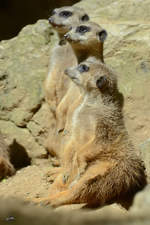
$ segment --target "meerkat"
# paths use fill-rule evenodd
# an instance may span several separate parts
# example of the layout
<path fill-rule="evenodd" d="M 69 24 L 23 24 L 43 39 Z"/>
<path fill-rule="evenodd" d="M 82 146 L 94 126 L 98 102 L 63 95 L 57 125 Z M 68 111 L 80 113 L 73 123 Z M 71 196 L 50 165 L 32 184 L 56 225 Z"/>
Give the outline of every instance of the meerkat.
<path fill-rule="evenodd" d="M 104 42 L 106 40 L 107 36 L 107 31 L 97 24 L 92 22 L 87 21 L 79 24 L 73 24 L 72 27 L 69 32 L 65 35 L 65 39 L 70 43 L 75 53 L 78 62 L 86 58 L 91 58 L 89 57 L 95 58 L 101 62 L 104 62 L 103 52 Z M 72 118 L 74 111 L 81 103 L 83 99 L 82 96 L 78 90 L 78 89 L 74 83 L 73 83 L 60 103 L 57 108 L 57 115 L 59 115 L 58 119 L 57 134 L 54 131 L 53 136 L 51 132 L 51 138 L 48 138 L 47 146 L 54 146 L 55 146 L 55 149 L 59 149 L 59 153 L 61 153 L 59 158 L 61 159 L 66 143 L 67 143 L 70 136 L 70 129 L 72 122 Z M 49 176 L 53 177 L 53 173 L 49 172 Z M 57 174 L 55 172 L 54 179 Z M 61 170 L 55 169 L 59 172 Z M 56 148 L 56 143 L 57 143 L 57 147 Z M 54 144 L 52 145 L 52 141 Z"/>
<path fill-rule="evenodd" d="M 78 91 L 78 90 L 74 84 L 72 84 L 68 78 L 64 74 L 64 69 L 77 64 L 77 60 L 72 48 L 69 43 L 62 41 L 62 38 L 65 33 L 69 31 L 70 26 L 75 23 L 77 24 L 81 22 L 85 22 L 89 20 L 89 16 L 85 13 L 83 9 L 73 6 L 72 7 L 68 6 L 69 7 L 64 7 L 53 10 L 52 15 L 49 19 L 49 21 L 53 28 L 57 31 L 58 35 L 58 39 L 59 43 L 53 48 L 50 54 L 49 72 L 44 84 L 45 90 L 45 97 L 50 107 L 50 109 L 53 114 L 53 119 L 52 123 L 46 143 L 46 147 L 51 155 L 59 157 L 60 149 L 61 136 L 61 132 L 64 128 L 66 114 L 65 116 L 62 112 L 61 108 L 63 108 L 63 102 L 57 111 L 57 109 L 68 89 L 71 84 L 74 90 L 74 97 Z M 63 111 L 67 111 L 68 104 Z M 71 97 L 69 105 L 73 102 Z M 62 119 L 62 114 L 64 115 Z"/>
<path fill-rule="evenodd" d="M 132 204 L 134 196 L 137 192 L 143 189 L 147 183 L 144 165 L 142 161 L 136 154 L 125 127 L 122 110 L 122 94 L 118 91 L 116 75 L 104 64 L 94 59 L 89 59 L 75 67 L 69 68 L 64 72 L 78 87 L 84 97 L 82 104 L 75 110 L 73 117 L 72 134 L 66 150 L 64 152 L 64 162 L 63 167 L 64 171 L 58 176 L 52 185 L 50 195 L 48 198 L 43 199 L 47 204 L 50 203 L 54 208 L 62 205 L 84 203 L 86 208 L 95 208 L 114 203 L 118 203 L 126 209 L 128 209 Z"/>
<path fill-rule="evenodd" d="M 99 25 L 93 22 L 87 21 L 85 25 L 85 23 L 76 24 L 71 27 L 69 31 L 64 36 L 65 39 L 69 42 L 73 49 L 78 60 L 78 63 L 80 63 L 85 60 L 91 56 L 96 57 L 94 58 L 98 59 L 102 62 L 104 62 L 103 51 L 103 44 L 107 37 L 107 31 L 104 29 Z"/>
<path fill-rule="evenodd" d="M 107 36 L 107 31 L 97 24 L 92 22 L 87 21 L 86 23 L 75 24 L 71 27 L 69 32 L 64 35 L 65 39 L 70 43 L 74 51 L 78 61 L 79 64 L 81 61 L 91 57 L 96 59 L 103 63 L 104 61 L 103 53 L 104 41 L 106 40 Z M 64 118 L 66 116 L 67 120 L 62 119 L 58 126 L 62 128 L 64 127 L 64 129 L 60 129 L 63 131 L 68 134 L 68 132 L 70 129 L 70 123 L 72 123 L 72 116 L 75 109 L 81 104 L 82 100 L 82 96 L 79 91 L 77 92 L 76 92 L 74 84 L 73 84 L 68 91 L 59 105 L 57 109 L 58 112 L 60 112 L 61 116 L 60 118 Z M 65 120 L 65 124 L 61 124 L 64 122 Z M 70 106 L 68 110 L 68 105 Z M 76 96 L 73 95 L 76 93 Z"/>
<path fill-rule="evenodd" d="M 65 94 L 68 87 L 68 83 L 70 83 L 69 79 L 65 76 L 64 75 L 64 69 L 77 64 L 77 61 L 70 44 L 66 43 L 67 42 L 62 41 L 62 39 L 65 33 L 69 31 L 71 25 L 75 23 L 76 24 L 80 23 L 81 22 L 89 20 L 89 16 L 85 13 L 83 9 L 73 6 L 72 7 L 68 6 L 69 7 L 56 8 L 56 9 L 52 11 L 52 15 L 49 19 L 49 21 L 53 28 L 57 31 L 59 43 L 53 48 L 51 53 L 50 54 L 50 59 L 49 70 L 48 75 L 45 81 L 45 85 L 46 99 L 52 107 L 55 110 L 57 106 Z"/>
<path fill-rule="evenodd" d="M 9 159 L 9 148 L 5 142 L 4 139 L 3 135 L 0 132 L 0 180 L 8 176 L 10 176 L 14 174 L 15 172 L 15 170 Z"/>

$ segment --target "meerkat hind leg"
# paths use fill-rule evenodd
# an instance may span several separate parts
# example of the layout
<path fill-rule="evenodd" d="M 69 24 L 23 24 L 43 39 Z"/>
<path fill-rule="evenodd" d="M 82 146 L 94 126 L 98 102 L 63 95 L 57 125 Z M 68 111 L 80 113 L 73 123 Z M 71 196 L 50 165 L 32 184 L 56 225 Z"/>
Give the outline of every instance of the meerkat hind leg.
<path fill-rule="evenodd" d="M 72 204 L 76 204 L 85 203 L 92 207 L 93 208 L 99 205 L 100 206 L 104 205 L 102 204 L 104 203 L 99 200 L 101 199 L 96 199 L 96 195 L 94 194 L 95 192 L 93 188 L 95 188 L 95 181 L 97 182 L 97 176 L 99 177 L 98 179 L 102 179 L 100 177 L 104 176 L 104 175 L 112 166 L 112 164 L 108 162 L 100 162 L 90 167 L 92 168 L 88 168 L 84 175 L 75 181 L 68 185 L 67 189 L 64 191 L 59 192 L 55 195 L 53 195 L 49 198 L 49 202 L 53 207 L 57 207 L 63 205 Z M 93 179 L 93 182 L 92 183 L 88 181 L 92 181 Z M 93 200 L 94 197 L 94 202 Z M 93 185 L 94 183 L 94 187 Z"/>

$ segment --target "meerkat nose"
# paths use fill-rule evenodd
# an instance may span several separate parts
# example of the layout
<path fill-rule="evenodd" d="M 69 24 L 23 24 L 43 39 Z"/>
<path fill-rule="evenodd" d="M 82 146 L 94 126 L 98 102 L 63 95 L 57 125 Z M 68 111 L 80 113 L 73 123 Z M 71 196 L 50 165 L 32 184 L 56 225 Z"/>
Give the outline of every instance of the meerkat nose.
<path fill-rule="evenodd" d="M 49 23 L 53 23 L 53 20 L 50 16 L 48 19 Z"/>
<path fill-rule="evenodd" d="M 70 35 L 69 34 L 65 34 L 64 37 L 66 39 L 70 39 Z"/>

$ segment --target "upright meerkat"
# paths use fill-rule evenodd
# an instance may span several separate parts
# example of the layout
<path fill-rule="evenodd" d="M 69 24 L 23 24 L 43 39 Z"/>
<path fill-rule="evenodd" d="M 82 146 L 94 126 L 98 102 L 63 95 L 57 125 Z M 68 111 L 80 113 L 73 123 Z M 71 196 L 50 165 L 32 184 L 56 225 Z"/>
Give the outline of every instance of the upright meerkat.
<path fill-rule="evenodd" d="M 9 159 L 9 148 L 5 142 L 4 139 L 3 135 L 0 132 L 0 180 L 5 177 L 13 175 L 15 172 L 15 170 Z"/>
<path fill-rule="evenodd" d="M 65 122 L 65 114 L 63 119 L 62 117 L 61 108 L 63 107 L 63 103 L 57 111 L 58 104 L 59 105 L 67 91 L 69 87 L 69 85 L 74 86 L 74 97 L 78 91 L 78 90 L 70 81 L 64 74 L 64 70 L 69 67 L 77 64 L 77 60 L 75 55 L 70 44 L 61 40 L 64 34 L 69 31 L 70 26 L 75 23 L 77 24 L 81 22 L 85 22 L 90 19 L 86 13 L 85 13 L 83 9 L 73 6 L 71 7 L 64 7 L 53 10 L 52 15 L 49 19 L 50 23 L 57 32 L 58 36 L 59 43 L 54 47 L 50 53 L 50 59 L 49 70 L 48 75 L 45 81 L 45 89 L 46 101 L 49 103 L 50 109 L 53 114 L 53 119 L 46 145 L 49 152 L 54 155 L 59 155 L 59 152 L 61 136 L 59 131 L 63 130 Z M 68 104 L 63 111 L 67 110 Z M 71 100 L 69 104 L 73 103 Z"/>
<path fill-rule="evenodd" d="M 89 59 L 75 67 L 73 67 L 66 70 L 66 73 L 77 86 L 78 86 L 84 97 L 82 104 L 75 110 L 73 117 L 72 132 L 70 140 L 67 147 L 64 152 L 63 171 L 56 179 L 52 185 L 50 196 L 44 200 L 54 207 L 69 204 L 74 204 L 85 203 L 88 208 L 100 207 L 108 204 L 117 203 L 128 209 L 132 204 L 134 196 L 137 192 L 144 188 L 147 183 L 144 164 L 136 154 L 125 127 L 122 112 L 122 94 L 118 91 L 116 75 L 104 64 L 94 59 Z"/>
<path fill-rule="evenodd" d="M 87 21 L 86 23 L 74 24 L 70 30 L 69 32 L 64 35 L 66 40 L 70 43 L 74 51 L 78 61 L 79 64 L 81 61 L 91 57 L 102 62 L 104 62 L 103 52 L 104 42 L 105 41 L 107 36 L 107 32 L 102 27 L 95 23 Z M 65 121 L 65 125 L 60 123 L 60 127 L 64 127 L 64 131 L 68 134 L 68 130 L 70 130 L 70 124 L 72 121 L 72 115 L 74 111 L 82 101 L 82 95 L 74 89 L 74 88 L 73 84 L 69 89 L 67 93 L 59 105 L 57 111 L 59 111 L 62 119 L 61 122 Z M 67 120 L 63 120 L 66 115 L 67 113 Z M 75 91 L 76 92 L 76 96 L 74 96 Z M 70 106 L 68 110 L 68 105 Z M 69 104 L 72 103 L 71 105 Z"/>
<path fill-rule="evenodd" d="M 59 43 L 53 48 L 50 54 L 50 58 L 49 63 L 50 61 L 48 75 L 45 81 L 46 100 L 50 104 L 50 108 L 52 105 L 52 109 L 56 110 L 56 108 L 65 94 L 68 87 L 68 83 L 70 83 L 69 79 L 65 76 L 64 75 L 64 69 L 77 64 L 76 56 L 75 56 L 71 47 L 70 44 L 66 43 L 63 42 L 62 39 L 65 33 L 69 31 L 70 27 L 73 23 L 77 24 L 81 22 L 89 20 L 89 16 L 85 13 L 83 9 L 74 6 L 70 7 L 69 6 L 67 7 L 58 8 L 54 10 L 53 9 L 52 15 L 49 19 L 50 23 L 57 32 L 58 34 Z"/>

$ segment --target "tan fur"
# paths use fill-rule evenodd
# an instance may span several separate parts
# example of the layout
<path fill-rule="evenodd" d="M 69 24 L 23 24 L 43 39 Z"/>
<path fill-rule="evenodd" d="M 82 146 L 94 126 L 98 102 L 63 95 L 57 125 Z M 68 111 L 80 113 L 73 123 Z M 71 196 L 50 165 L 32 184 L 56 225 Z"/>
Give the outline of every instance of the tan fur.
<path fill-rule="evenodd" d="M 68 88 L 68 82 L 70 85 L 70 81 L 64 74 L 64 70 L 69 67 L 77 64 L 77 60 L 70 45 L 71 44 L 65 43 L 61 46 L 60 42 L 65 33 L 69 31 L 70 27 L 74 24 L 78 24 L 82 21 L 82 17 L 87 14 L 85 14 L 84 10 L 74 6 L 70 7 L 69 6 L 67 7 L 63 7 L 56 9 L 53 11 L 53 15 L 49 18 L 49 21 L 58 34 L 58 41 L 59 43 L 53 48 L 51 53 L 50 54 L 49 72 L 45 82 L 45 86 L 46 98 L 47 102 L 52 106 L 52 110 L 56 110 L 56 108 L 60 102 L 66 92 Z M 66 18 L 67 17 L 60 16 L 60 14 L 64 12 L 71 12 L 69 13 L 73 14 Z"/>
<path fill-rule="evenodd" d="M 107 36 L 107 32 L 99 25 L 93 22 L 87 21 L 89 22 L 77 24 L 73 25 L 71 30 L 67 33 L 64 36 L 66 40 L 70 43 L 73 49 L 78 60 L 78 63 L 80 63 L 85 60 L 91 56 L 92 56 L 98 59 L 103 62 L 104 61 L 103 56 L 103 44 Z"/>
<path fill-rule="evenodd" d="M 62 136 L 60 131 L 64 129 L 68 107 L 72 104 L 73 98 L 71 94 L 66 106 L 66 101 L 64 101 L 65 96 L 68 91 L 70 85 L 74 92 L 74 96 L 76 99 L 76 94 L 80 95 L 78 89 L 64 74 L 64 70 L 69 67 L 77 64 L 76 57 L 69 43 L 66 42 L 62 44 L 58 43 L 52 50 L 50 53 L 50 57 L 49 70 L 48 75 L 45 81 L 45 92 L 46 100 L 50 107 L 50 109 L 53 114 L 52 125 L 51 124 L 46 146 L 51 155 L 55 155 L 59 158 L 61 158 L 60 154 L 61 154 L 60 148 Z M 53 15 L 49 19 L 49 20 L 53 27 L 58 33 L 58 42 L 62 40 L 63 35 L 67 32 L 72 24 L 76 23 L 78 24 L 86 14 L 85 14 L 84 10 L 74 6 L 72 7 L 64 7 L 57 9 L 53 10 Z M 67 18 L 63 18 L 60 14 L 67 11 L 73 14 Z"/>
<path fill-rule="evenodd" d="M 0 181 L 1 179 L 14 174 L 15 172 L 15 170 L 9 159 L 9 148 L 6 144 L 4 140 L 4 138 L 0 132 Z"/>
<path fill-rule="evenodd" d="M 102 62 L 103 62 L 103 44 L 106 37 L 103 37 L 103 41 L 99 35 L 102 31 L 103 32 L 107 35 L 105 30 L 100 26 L 95 23 L 91 22 L 85 22 L 87 23 L 83 23 L 72 25 L 72 29 L 64 36 L 68 40 L 72 47 L 74 51 L 78 61 L 79 62 L 87 58 L 94 57 L 92 58 L 97 59 Z M 63 131 L 68 134 L 68 130 L 70 130 L 71 125 L 72 121 L 72 117 L 75 109 L 81 104 L 83 100 L 82 96 L 77 89 L 76 85 L 73 82 L 67 93 L 59 105 L 57 109 L 58 115 L 62 115 L 60 117 L 59 127 L 64 129 Z M 81 26 L 86 26 L 90 28 L 90 31 L 83 34 L 76 32 L 77 28 Z M 64 146 L 65 140 L 64 142 L 63 140 L 63 144 L 62 149 Z M 68 110 L 68 106 L 69 104 L 69 108 Z"/>
<path fill-rule="evenodd" d="M 88 59 L 77 67 L 74 67 L 67 70 L 66 73 L 76 84 L 79 88 L 84 98 L 83 103 L 75 111 L 73 115 L 72 129 L 69 142 L 64 152 L 63 167 L 63 171 L 57 177 L 50 189 L 50 196 L 44 200 L 46 201 L 54 207 L 56 207 L 67 204 L 85 203 L 87 207 L 95 208 L 116 202 L 120 204 L 125 208 L 128 209 L 132 204 L 135 193 L 144 188 L 147 182 L 146 178 L 144 165 L 140 158 L 136 155 L 135 151 L 124 125 L 122 110 L 123 100 L 122 94 L 118 91 L 116 75 L 102 63 L 97 60 Z M 81 65 L 88 66 L 88 71 L 80 73 Z"/>

